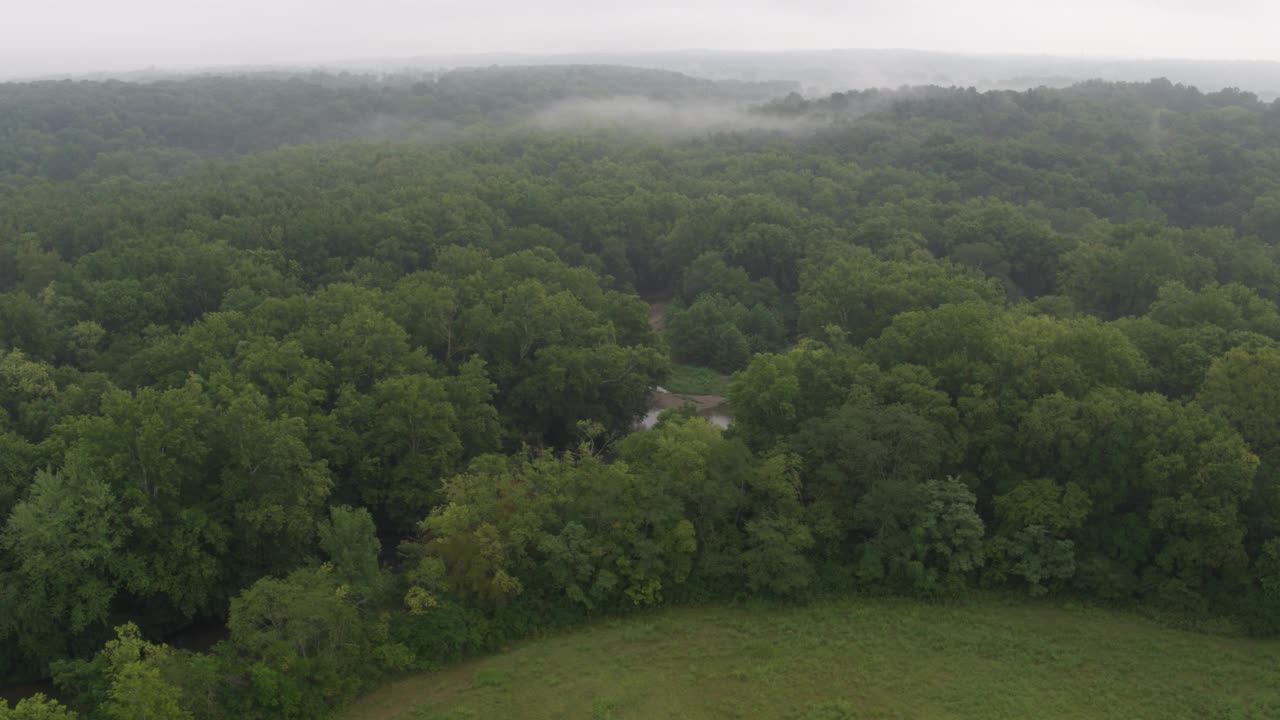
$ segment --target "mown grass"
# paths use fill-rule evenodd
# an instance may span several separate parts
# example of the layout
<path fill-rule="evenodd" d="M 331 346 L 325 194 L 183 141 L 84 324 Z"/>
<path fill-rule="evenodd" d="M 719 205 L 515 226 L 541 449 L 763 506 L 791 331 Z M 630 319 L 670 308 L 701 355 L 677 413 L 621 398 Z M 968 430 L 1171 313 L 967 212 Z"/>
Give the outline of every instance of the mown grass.
<path fill-rule="evenodd" d="M 524 643 L 507 652 L 442 671 L 401 679 L 360 700 L 341 717 L 345 720 L 455 720 L 501 718 L 641 718 L 829 720 L 919 718 L 1026 718 L 1223 719 L 1280 717 L 1280 642 L 1207 636 L 1170 629 L 1127 614 L 1091 609 L 1066 609 L 1043 603 L 985 600 L 946 606 L 900 600 L 854 599 L 795 608 L 717 607 L 671 609 L 588 625 L 562 635 Z"/>
<path fill-rule="evenodd" d="M 671 374 L 663 387 L 672 393 L 679 395 L 712 395 L 723 396 L 727 395 L 729 381 L 728 377 L 710 369 L 696 366 L 676 364 L 672 366 Z"/>

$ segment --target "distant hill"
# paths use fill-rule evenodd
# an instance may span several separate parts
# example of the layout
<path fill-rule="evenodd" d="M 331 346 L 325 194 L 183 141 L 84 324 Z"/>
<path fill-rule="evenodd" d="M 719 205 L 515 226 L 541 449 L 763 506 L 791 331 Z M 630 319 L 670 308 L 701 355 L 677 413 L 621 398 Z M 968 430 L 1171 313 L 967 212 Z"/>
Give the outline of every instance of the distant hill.
<path fill-rule="evenodd" d="M 1077 58 L 1031 55 L 977 55 L 903 50 L 846 50 L 777 52 L 716 51 L 702 50 L 644 53 L 541 55 L 494 54 L 484 55 L 428 56 L 410 59 L 369 60 L 335 65 L 371 68 L 462 67 L 466 66 L 607 63 L 671 70 L 700 77 L 749 81 L 795 81 L 812 92 L 910 85 L 954 85 L 987 89 L 1022 89 L 1038 86 L 1064 87 L 1089 79 L 1138 82 L 1163 77 L 1210 92 L 1233 86 L 1270 99 L 1280 97 L 1280 63 L 1261 61 L 1214 61 L 1171 59 L 1123 59 Z"/>
<path fill-rule="evenodd" d="M 294 73 L 301 69 L 382 74 L 506 66 L 555 65 L 621 65 L 672 71 L 707 79 L 755 82 L 798 82 L 806 92 L 815 93 L 871 88 L 894 88 L 906 85 L 972 86 L 981 89 L 1023 89 L 1040 86 L 1063 87 L 1092 79 L 1139 82 L 1162 77 L 1209 92 L 1233 87 L 1252 92 L 1267 100 L 1280 98 L 1280 62 L 1097 58 L 999 54 L 964 54 L 908 50 L 835 49 L 780 52 L 696 50 L 655 52 L 538 54 L 507 53 L 428 55 L 414 57 L 349 59 L 308 65 L 216 67 L 192 69 L 147 68 L 129 72 L 78 74 L 74 78 L 147 82 L 178 76 L 244 74 L 277 71 Z M 10 75 L 8 79 L 62 79 L 74 76 L 63 74 L 21 78 Z M 0 68 L 0 80 L 7 76 Z"/>

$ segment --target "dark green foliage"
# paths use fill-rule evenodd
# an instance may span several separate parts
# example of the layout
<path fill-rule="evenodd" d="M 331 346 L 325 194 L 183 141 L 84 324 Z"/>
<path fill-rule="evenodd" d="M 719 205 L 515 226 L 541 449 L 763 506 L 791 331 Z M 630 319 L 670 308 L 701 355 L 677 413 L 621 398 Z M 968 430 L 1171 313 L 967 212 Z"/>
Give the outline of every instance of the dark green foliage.
<path fill-rule="evenodd" d="M 733 303 L 722 295 L 708 294 L 699 296 L 688 308 L 673 306 L 667 312 L 666 330 L 676 360 L 707 366 L 728 373 L 744 368 L 754 353 L 775 352 L 784 348 L 786 334 L 777 312 L 758 304 L 748 308 L 740 303 Z"/>
<path fill-rule="evenodd" d="M 439 603 L 426 612 L 400 613 L 393 618 L 390 628 L 390 638 L 410 650 L 415 658 L 415 666 L 422 668 L 434 668 L 443 663 L 453 662 L 492 648 L 496 643 L 489 631 L 489 619 L 479 609 L 463 606 L 456 603 Z"/>
<path fill-rule="evenodd" d="M 883 261 L 862 248 L 853 248 L 835 259 L 826 258 L 807 267 L 798 296 L 801 329 L 812 336 L 820 336 L 829 327 L 840 328 L 852 342 L 859 343 L 878 336 L 899 313 L 973 301 L 995 304 L 1003 298 L 994 283 L 975 273 L 966 273 L 951 263 Z"/>
<path fill-rule="evenodd" d="M 1011 576 L 1023 578 L 1031 595 L 1040 595 L 1049 591 L 1045 584 L 1070 579 L 1075 575 L 1075 556 L 1073 541 L 1055 537 L 1050 531 L 1041 526 L 1029 526 L 993 538 L 988 545 L 989 576 L 1000 582 Z"/>

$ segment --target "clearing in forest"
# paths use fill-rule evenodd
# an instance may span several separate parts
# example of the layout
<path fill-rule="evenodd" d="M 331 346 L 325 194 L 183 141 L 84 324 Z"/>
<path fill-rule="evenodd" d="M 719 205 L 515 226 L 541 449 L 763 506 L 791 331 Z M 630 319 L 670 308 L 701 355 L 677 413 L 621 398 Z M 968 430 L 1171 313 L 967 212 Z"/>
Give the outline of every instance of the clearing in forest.
<path fill-rule="evenodd" d="M 1044 603 L 984 599 L 954 606 L 899 600 L 852 599 L 791 608 L 739 607 L 678 608 L 645 613 L 625 620 L 601 621 L 558 635 L 521 644 L 502 654 L 393 682 L 361 700 L 341 716 L 345 720 L 437 720 L 469 718 L 778 718 L 802 720 L 838 720 L 846 718 L 1268 718 L 1280 717 L 1279 642 L 1206 636 L 1170 629 L 1130 615 L 1094 609 L 1065 609 Z"/>

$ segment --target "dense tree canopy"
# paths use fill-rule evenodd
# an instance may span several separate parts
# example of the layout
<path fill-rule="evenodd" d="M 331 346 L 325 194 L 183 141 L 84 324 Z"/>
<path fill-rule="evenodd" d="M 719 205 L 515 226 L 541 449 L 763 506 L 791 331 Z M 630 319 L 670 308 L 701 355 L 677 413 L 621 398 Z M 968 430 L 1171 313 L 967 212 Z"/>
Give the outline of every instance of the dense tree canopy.
<path fill-rule="evenodd" d="M 986 93 L 957 88 L 857 91 L 806 100 L 782 85 L 715 83 L 667 73 L 603 67 L 470 70 L 434 76 L 212 76 L 142 84 L 79 82 L 0 85 L 0 677 L 54 678 L 85 718 L 317 718 L 392 670 L 433 666 L 583 617 L 684 600 L 864 592 L 949 596 L 980 586 L 1122 603 L 1184 622 L 1213 622 L 1264 635 L 1280 629 L 1280 106 L 1234 90 L 1208 93 L 1162 81 Z M 731 111 L 735 122 L 684 134 L 632 127 L 618 114 L 590 123 L 560 123 L 568 99 L 629 97 Z M 636 430 L 676 362 L 728 374 L 729 430 L 679 408 Z M 34 696 L 0 718 L 72 718 L 59 704 Z M 221 639 L 201 652 L 180 649 L 186 636 L 213 627 Z"/>

